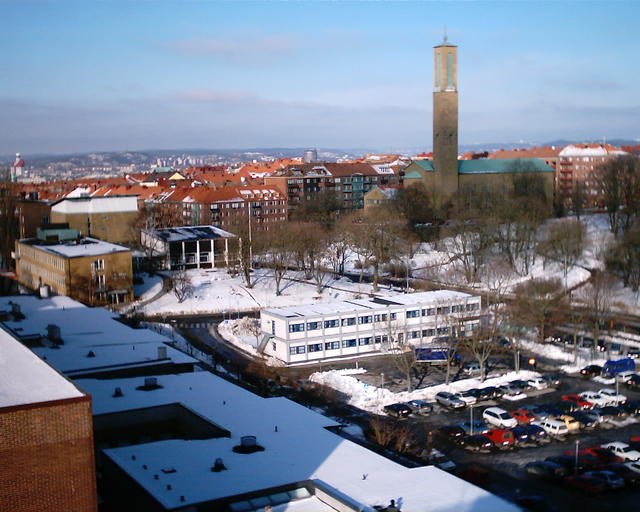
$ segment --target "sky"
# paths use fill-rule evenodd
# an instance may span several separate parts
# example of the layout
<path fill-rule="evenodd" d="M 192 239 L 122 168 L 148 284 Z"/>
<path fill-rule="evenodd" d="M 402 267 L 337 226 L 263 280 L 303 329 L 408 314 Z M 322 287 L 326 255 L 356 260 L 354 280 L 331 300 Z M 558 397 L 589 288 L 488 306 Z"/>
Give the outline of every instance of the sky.
<path fill-rule="evenodd" d="M 344 1 L 122 1 L 110 0 L 56 1 L 0 0 L 0 154 L 58 153 L 140 149 L 293 147 L 368 148 L 383 151 L 432 147 L 433 47 L 442 41 L 445 28 L 450 42 L 458 45 L 460 144 L 524 141 L 541 142 L 558 139 L 593 140 L 640 137 L 639 1 L 413 1 L 348 2 Z"/>

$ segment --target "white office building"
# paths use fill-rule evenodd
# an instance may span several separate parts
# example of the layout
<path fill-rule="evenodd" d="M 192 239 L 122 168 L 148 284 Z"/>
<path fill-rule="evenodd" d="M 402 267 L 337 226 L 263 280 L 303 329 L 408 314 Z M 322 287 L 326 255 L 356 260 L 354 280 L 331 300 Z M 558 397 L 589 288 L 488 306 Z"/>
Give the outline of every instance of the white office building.
<path fill-rule="evenodd" d="M 261 310 L 262 343 L 260 347 L 265 355 L 272 356 L 288 364 L 340 357 L 356 357 L 361 354 L 385 350 L 398 341 L 408 341 L 417 347 L 433 345 L 439 337 L 468 335 L 481 321 L 481 300 L 479 296 L 447 290 L 435 291 L 351 300 L 333 303 L 323 303 Z"/>

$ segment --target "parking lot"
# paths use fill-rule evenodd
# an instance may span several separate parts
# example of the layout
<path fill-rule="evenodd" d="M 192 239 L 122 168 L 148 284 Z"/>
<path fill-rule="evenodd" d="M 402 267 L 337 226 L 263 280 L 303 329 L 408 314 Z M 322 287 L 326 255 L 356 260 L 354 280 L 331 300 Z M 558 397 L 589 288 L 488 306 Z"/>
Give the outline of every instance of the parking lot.
<path fill-rule="evenodd" d="M 522 448 L 515 448 L 503 451 L 494 449 L 489 453 L 476 453 L 467 451 L 455 443 L 434 435 L 434 446 L 447 455 L 459 466 L 471 464 L 480 464 L 491 470 L 492 474 L 488 489 L 507 498 L 513 498 L 518 495 L 534 495 L 541 496 L 561 510 L 592 510 L 605 511 L 623 506 L 636 507 L 640 492 L 639 488 L 605 493 L 595 499 L 581 491 L 568 488 L 562 483 L 546 482 L 526 475 L 523 468 L 526 463 L 569 452 L 575 453 L 576 448 L 581 449 L 615 441 L 628 441 L 630 437 L 640 435 L 640 417 L 629 416 L 611 423 L 603 423 L 595 429 L 568 435 L 563 439 L 553 439 L 550 443 Z M 414 424 L 416 432 L 425 431 L 435 431 L 440 427 L 470 420 L 472 414 L 474 420 L 481 419 L 483 409 L 496 405 L 511 412 L 526 405 L 559 402 L 564 395 L 615 387 L 594 381 L 563 375 L 561 386 L 557 389 L 533 390 L 527 392 L 527 398 L 514 402 L 503 400 L 485 401 L 455 412 L 437 404 L 432 414 L 422 417 L 411 417 L 404 421 Z M 632 400 L 640 400 L 640 393 L 620 385 L 620 392 Z"/>

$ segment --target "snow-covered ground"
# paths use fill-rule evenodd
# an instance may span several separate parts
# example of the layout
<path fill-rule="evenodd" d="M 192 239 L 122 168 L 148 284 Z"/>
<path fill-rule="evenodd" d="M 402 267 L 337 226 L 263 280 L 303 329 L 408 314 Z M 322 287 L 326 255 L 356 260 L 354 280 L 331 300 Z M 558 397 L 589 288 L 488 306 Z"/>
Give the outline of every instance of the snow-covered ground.
<path fill-rule="evenodd" d="M 188 270 L 193 287 L 193 295 L 180 304 L 173 293 L 168 293 L 143 308 L 146 314 L 171 313 L 224 313 L 254 310 L 269 307 L 275 307 L 345 300 L 363 296 L 371 293 L 371 285 L 355 283 L 345 278 L 328 281 L 322 293 L 318 295 L 315 284 L 295 281 L 290 278 L 301 279 L 303 275 L 299 272 L 292 272 L 283 280 L 281 296 L 275 296 L 275 282 L 269 269 L 258 269 L 253 272 L 254 287 L 250 289 L 246 287 L 240 275 L 233 277 L 224 270 Z"/>
<path fill-rule="evenodd" d="M 473 388 L 502 385 L 516 379 L 529 379 L 540 375 L 536 372 L 525 370 L 518 372 L 509 372 L 499 377 L 489 378 L 482 383 L 479 378 L 473 378 L 456 381 L 448 385 L 441 384 L 408 392 L 395 393 L 387 389 L 374 386 L 365 383 L 350 375 L 345 375 L 343 371 L 337 370 L 323 372 L 316 372 L 309 377 L 311 381 L 334 388 L 349 397 L 348 402 L 355 407 L 372 412 L 380 413 L 384 405 L 418 399 L 433 401 L 436 393 L 443 391 L 455 392 Z"/>
<path fill-rule="evenodd" d="M 163 281 L 161 276 L 156 274 L 152 276 L 147 273 L 136 274 L 136 277 L 140 278 L 144 281 L 140 284 L 134 284 L 134 294 L 137 300 L 146 300 L 154 296 L 154 295 L 162 290 L 162 285 Z"/>

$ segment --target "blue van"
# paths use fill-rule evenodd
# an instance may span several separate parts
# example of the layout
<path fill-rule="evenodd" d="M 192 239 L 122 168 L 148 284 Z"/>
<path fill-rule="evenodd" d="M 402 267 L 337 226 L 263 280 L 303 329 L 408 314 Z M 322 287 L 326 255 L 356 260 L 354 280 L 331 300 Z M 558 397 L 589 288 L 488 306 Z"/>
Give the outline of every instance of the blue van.
<path fill-rule="evenodd" d="M 613 377 L 618 374 L 622 372 L 629 371 L 635 371 L 635 361 L 631 358 L 625 358 L 617 360 L 608 360 L 603 366 L 601 375 L 605 377 Z"/>

